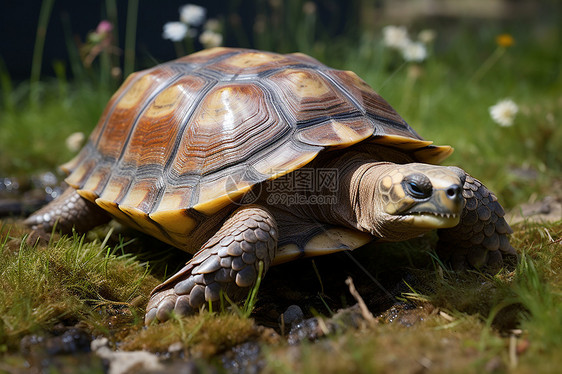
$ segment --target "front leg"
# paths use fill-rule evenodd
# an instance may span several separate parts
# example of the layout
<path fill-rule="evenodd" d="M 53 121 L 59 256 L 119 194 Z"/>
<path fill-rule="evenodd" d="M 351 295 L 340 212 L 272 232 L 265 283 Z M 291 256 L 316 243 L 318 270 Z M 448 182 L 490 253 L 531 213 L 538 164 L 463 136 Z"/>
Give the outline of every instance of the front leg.
<path fill-rule="evenodd" d="M 474 267 L 496 273 L 505 263 L 514 263 L 517 258 L 517 251 L 510 245 L 509 235 L 513 232 L 504 217 L 505 213 L 494 194 L 490 191 L 479 181 L 458 168 L 454 168 L 463 183 L 463 196 L 466 202 L 458 225 L 452 228 L 439 230 L 439 241 L 437 247 L 437 254 L 443 259 L 451 263 L 453 269 L 463 269 Z"/>
<path fill-rule="evenodd" d="M 259 262 L 263 262 L 263 275 L 276 254 L 278 234 L 277 225 L 272 214 L 264 208 L 256 205 L 248 205 L 237 209 L 214 236 L 212 236 L 184 267 L 176 274 L 153 290 L 147 308 L 145 324 L 150 324 L 153 320 L 166 321 L 172 311 L 180 315 L 185 315 L 193 313 L 208 302 L 217 302 L 222 291 L 231 299 L 238 300 L 247 295 L 250 287 L 254 285 L 258 277 Z"/>

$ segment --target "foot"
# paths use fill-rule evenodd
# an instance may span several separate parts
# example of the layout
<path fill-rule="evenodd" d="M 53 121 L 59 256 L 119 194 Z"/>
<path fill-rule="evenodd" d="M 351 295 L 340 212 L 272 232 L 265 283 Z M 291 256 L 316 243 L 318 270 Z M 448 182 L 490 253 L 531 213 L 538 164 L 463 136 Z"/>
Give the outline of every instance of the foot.
<path fill-rule="evenodd" d="M 152 291 L 145 319 L 145 324 L 149 324 L 153 321 L 164 321 L 168 319 L 171 312 L 181 315 L 187 315 L 198 311 L 200 307 L 210 302 L 217 302 L 222 292 L 233 300 L 238 300 L 247 295 L 250 287 L 254 285 L 258 276 L 259 263 L 263 262 L 263 275 L 274 257 L 277 246 L 277 226 L 273 216 L 265 209 L 256 205 L 247 205 L 236 210 L 223 226 L 181 270 L 165 282 Z"/>
<path fill-rule="evenodd" d="M 54 227 L 60 232 L 64 234 L 72 233 L 73 228 L 78 232 L 83 233 L 97 226 L 108 222 L 110 219 L 109 215 L 101 208 L 95 204 L 81 197 L 74 188 L 68 187 L 61 195 L 51 202 L 28 217 L 23 223 L 30 226 L 33 231 L 28 237 L 28 244 L 35 244 L 36 240 L 47 241 Z"/>
<path fill-rule="evenodd" d="M 462 194 L 466 201 L 459 224 L 452 228 L 439 230 L 439 241 L 437 247 L 437 252 L 440 257 L 450 263 L 455 271 L 473 267 L 491 272 L 496 272 L 505 265 L 514 264 L 517 260 L 517 251 L 509 244 L 509 236 L 513 231 L 504 219 L 505 212 L 497 200 L 496 196 L 479 181 L 457 168 L 457 172 L 464 182 Z"/>

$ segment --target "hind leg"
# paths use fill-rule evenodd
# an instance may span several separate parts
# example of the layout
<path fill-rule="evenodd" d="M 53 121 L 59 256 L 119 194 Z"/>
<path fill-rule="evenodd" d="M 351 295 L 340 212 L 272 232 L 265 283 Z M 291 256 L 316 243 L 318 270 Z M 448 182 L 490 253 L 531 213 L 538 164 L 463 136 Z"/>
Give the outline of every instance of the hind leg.
<path fill-rule="evenodd" d="M 106 223 L 110 220 L 110 216 L 101 208 L 95 204 L 81 197 L 74 188 L 68 187 L 60 196 L 27 218 L 24 223 L 32 228 L 33 232 L 29 240 L 34 242 L 39 238 L 47 238 L 56 224 L 56 229 L 64 234 L 71 233 L 73 228 L 78 232 L 83 233 L 99 225 Z"/>
<path fill-rule="evenodd" d="M 437 253 L 441 258 L 450 262 L 454 269 L 463 269 L 473 267 L 495 272 L 507 263 L 514 263 L 517 258 L 517 251 L 510 245 L 509 236 L 513 231 L 504 219 L 505 213 L 494 194 L 490 191 L 483 184 L 460 169 L 454 168 L 464 182 L 462 194 L 466 201 L 459 225 L 452 228 L 439 230 L 439 240 L 437 248 Z"/>
<path fill-rule="evenodd" d="M 275 255 L 277 244 L 277 226 L 274 218 L 270 212 L 258 205 L 249 205 L 238 208 L 223 225 L 221 229 L 203 245 L 200 251 L 195 254 L 185 267 L 165 282 L 153 290 L 147 308 L 145 324 L 150 324 L 153 320 L 166 321 L 172 311 L 180 315 L 192 314 L 207 303 L 219 301 L 221 291 L 231 299 L 238 300 L 246 296 L 257 280 L 258 275 L 259 263 L 263 262 L 263 275 L 268 268 Z"/>

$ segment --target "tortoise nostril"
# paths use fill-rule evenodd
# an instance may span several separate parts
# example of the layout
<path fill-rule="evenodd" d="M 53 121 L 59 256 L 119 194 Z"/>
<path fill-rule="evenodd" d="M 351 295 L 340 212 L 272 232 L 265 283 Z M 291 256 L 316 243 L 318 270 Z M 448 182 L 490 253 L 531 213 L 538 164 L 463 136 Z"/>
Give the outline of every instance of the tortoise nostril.
<path fill-rule="evenodd" d="M 459 197 L 461 194 L 461 187 L 458 185 L 453 185 L 448 188 L 446 192 L 448 197 L 451 199 L 455 199 Z"/>

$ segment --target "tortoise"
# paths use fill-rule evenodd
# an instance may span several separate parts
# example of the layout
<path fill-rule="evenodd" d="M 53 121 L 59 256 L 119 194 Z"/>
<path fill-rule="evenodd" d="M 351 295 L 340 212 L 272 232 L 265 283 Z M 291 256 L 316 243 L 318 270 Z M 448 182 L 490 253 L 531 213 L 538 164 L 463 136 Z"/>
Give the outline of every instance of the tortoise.
<path fill-rule="evenodd" d="M 491 191 L 460 168 L 437 165 L 454 151 L 450 146 L 437 146 L 419 136 L 379 94 L 353 72 L 333 69 L 300 52 L 284 55 L 248 49 L 212 48 L 132 74 L 114 94 L 83 149 L 69 162 L 62 166 L 69 186 L 62 195 L 30 216 L 25 222 L 38 234 L 49 233 L 55 225 L 62 232 L 84 232 L 113 218 L 194 255 L 185 267 L 152 291 L 144 322 L 167 320 L 172 310 L 183 316 L 219 299 L 222 292 L 232 298 L 241 298 L 270 266 L 304 257 L 354 249 L 372 241 L 402 241 L 438 228 L 437 253 L 455 269 L 477 268 L 495 271 L 517 255 L 508 238 L 512 231 L 504 218 L 504 211 Z"/>

